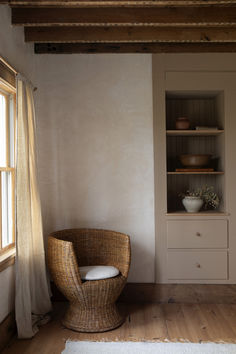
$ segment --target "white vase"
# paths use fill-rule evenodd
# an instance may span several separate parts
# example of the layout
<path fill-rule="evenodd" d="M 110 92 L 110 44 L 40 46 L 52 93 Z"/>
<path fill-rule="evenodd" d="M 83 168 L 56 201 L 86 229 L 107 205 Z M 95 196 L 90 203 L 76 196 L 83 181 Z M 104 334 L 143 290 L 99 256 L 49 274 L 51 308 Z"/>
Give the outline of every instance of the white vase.
<path fill-rule="evenodd" d="M 201 208 L 203 204 L 203 200 L 199 197 L 195 197 L 187 196 L 182 200 L 182 202 L 187 212 L 191 213 L 195 213 L 199 211 Z"/>

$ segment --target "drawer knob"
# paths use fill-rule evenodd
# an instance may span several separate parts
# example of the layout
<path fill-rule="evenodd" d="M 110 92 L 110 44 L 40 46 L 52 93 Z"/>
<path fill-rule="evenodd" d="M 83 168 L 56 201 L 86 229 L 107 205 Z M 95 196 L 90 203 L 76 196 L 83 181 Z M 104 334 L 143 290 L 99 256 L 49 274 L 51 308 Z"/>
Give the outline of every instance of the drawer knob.
<path fill-rule="evenodd" d="M 200 234 L 202 233 L 198 232 L 197 231 L 196 236 L 200 237 L 202 235 Z"/>
<path fill-rule="evenodd" d="M 198 263 L 196 263 L 196 267 L 199 268 L 201 268 L 201 265 Z"/>

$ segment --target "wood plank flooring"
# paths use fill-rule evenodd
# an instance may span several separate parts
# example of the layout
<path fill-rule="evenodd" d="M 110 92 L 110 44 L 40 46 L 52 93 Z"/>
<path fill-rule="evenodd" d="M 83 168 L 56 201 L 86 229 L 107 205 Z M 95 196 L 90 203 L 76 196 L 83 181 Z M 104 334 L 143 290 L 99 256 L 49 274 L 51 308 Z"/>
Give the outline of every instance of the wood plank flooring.
<path fill-rule="evenodd" d="M 66 307 L 66 303 L 55 303 L 51 322 L 43 326 L 35 337 L 29 340 L 20 340 L 14 339 L 3 352 L 3 354 L 60 354 L 65 347 L 66 340 L 111 341 L 150 341 L 195 342 L 236 343 L 236 305 L 232 304 L 192 304 L 188 303 L 180 304 L 173 303 L 159 304 L 155 303 L 137 304 L 120 304 L 120 310 L 127 315 L 125 323 L 120 327 L 110 332 L 91 334 L 74 332 L 63 327 L 60 322 Z"/>

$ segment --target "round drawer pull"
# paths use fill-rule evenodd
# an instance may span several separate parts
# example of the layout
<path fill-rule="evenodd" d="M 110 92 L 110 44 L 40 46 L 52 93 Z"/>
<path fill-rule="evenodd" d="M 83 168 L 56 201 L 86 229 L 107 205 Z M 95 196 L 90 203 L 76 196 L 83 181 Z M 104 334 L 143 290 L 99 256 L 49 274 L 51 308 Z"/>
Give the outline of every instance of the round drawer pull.
<path fill-rule="evenodd" d="M 196 236 L 200 237 L 201 235 L 201 233 L 200 232 L 196 232 Z"/>
<path fill-rule="evenodd" d="M 198 263 L 196 263 L 196 267 L 199 268 L 201 268 L 201 265 Z"/>

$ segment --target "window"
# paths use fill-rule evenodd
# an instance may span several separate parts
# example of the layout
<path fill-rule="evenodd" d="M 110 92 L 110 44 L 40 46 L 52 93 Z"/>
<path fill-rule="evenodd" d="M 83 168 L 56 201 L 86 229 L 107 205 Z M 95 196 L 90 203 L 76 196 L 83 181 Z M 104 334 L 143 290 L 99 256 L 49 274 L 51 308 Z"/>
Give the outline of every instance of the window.
<path fill-rule="evenodd" d="M 15 245 L 15 90 L 0 80 L 0 255 Z"/>

